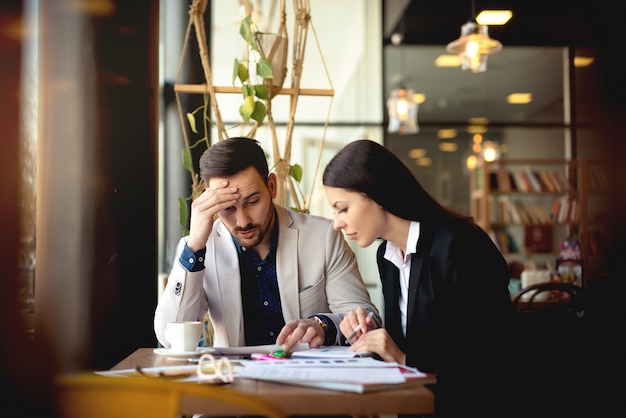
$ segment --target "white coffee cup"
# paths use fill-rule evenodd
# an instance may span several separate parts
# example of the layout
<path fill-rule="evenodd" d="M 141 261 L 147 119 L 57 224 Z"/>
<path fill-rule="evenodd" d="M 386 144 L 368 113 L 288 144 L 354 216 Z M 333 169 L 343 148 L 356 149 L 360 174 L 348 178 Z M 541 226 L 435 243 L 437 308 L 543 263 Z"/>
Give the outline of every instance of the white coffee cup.
<path fill-rule="evenodd" d="M 182 321 L 180 322 L 168 322 L 165 331 L 165 337 L 170 344 L 170 349 L 174 352 L 189 352 L 196 351 L 201 339 L 202 327 L 202 322 L 198 321 Z"/>

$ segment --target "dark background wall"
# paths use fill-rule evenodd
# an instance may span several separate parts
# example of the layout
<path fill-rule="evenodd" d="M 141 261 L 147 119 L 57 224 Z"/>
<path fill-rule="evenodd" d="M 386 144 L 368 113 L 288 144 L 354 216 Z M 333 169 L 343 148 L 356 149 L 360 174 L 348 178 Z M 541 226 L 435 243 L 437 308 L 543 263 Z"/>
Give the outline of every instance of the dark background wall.
<path fill-rule="evenodd" d="M 93 367 L 109 367 L 139 347 L 156 346 L 152 323 L 156 303 L 157 251 L 157 136 L 159 91 L 158 77 L 158 1 L 152 0 L 116 1 L 117 12 L 112 17 L 94 22 L 95 35 L 94 42 L 97 73 L 98 99 L 98 157 L 103 185 L 101 198 L 98 202 L 96 228 L 94 236 L 97 254 L 94 275 L 98 276 L 93 286 L 93 315 L 99 322 L 94 324 L 93 346 L 94 350 Z"/>

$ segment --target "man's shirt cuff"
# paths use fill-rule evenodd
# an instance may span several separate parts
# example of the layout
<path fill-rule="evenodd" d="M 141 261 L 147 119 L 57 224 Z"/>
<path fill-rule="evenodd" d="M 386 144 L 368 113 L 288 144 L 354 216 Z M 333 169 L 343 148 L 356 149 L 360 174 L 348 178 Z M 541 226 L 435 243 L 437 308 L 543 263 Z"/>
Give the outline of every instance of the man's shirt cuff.
<path fill-rule="evenodd" d="M 190 272 L 195 272 L 203 270 L 205 267 L 204 263 L 206 251 L 206 247 L 204 247 L 195 252 L 194 252 L 185 244 L 184 248 L 179 259 L 180 264 L 187 270 Z"/>

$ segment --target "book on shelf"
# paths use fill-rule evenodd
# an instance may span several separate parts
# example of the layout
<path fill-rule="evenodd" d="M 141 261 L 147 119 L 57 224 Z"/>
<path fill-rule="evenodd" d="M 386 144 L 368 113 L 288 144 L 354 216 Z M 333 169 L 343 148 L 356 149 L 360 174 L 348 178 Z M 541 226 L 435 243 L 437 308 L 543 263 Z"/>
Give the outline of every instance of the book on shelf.
<path fill-rule="evenodd" d="M 524 235 L 524 245 L 527 250 L 534 252 L 544 253 L 553 251 L 553 230 L 551 226 L 541 225 L 526 225 Z"/>
<path fill-rule="evenodd" d="M 566 188 L 558 178 L 558 173 L 554 171 L 548 171 L 546 173 L 553 187 L 555 192 L 560 193 L 566 191 Z"/>
<path fill-rule="evenodd" d="M 524 223 L 525 220 L 523 219 L 519 209 L 519 203 L 517 202 L 507 202 L 509 215 L 513 223 L 520 224 Z"/>
<path fill-rule="evenodd" d="M 553 171 L 553 176 L 556 181 L 559 185 L 561 190 L 559 191 L 563 192 L 567 192 L 571 190 L 570 184 L 564 172 L 560 171 Z"/>
<path fill-rule="evenodd" d="M 516 181 L 519 190 L 523 192 L 529 192 L 533 191 L 533 187 L 525 171 L 521 170 L 520 170 L 515 173 Z"/>
<path fill-rule="evenodd" d="M 578 200 L 574 198 L 570 200 L 569 205 L 569 211 L 568 215 L 567 222 L 572 223 L 578 223 L 579 219 Z"/>
<path fill-rule="evenodd" d="M 526 210 L 530 212 L 533 219 L 533 223 L 543 224 L 547 224 L 552 223 L 548 214 L 541 206 L 537 205 L 525 205 Z"/>
<path fill-rule="evenodd" d="M 512 186 L 510 181 L 509 172 L 509 171 L 503 168 L 498 168 L 497 171 L 499 190 L 502 192 L 511 192 L 512 190 Z"/>
<path fill-rule="evenodd" d="M 569 208 L 570 199 L 566 197 L 562 197 L 560 200 L 559 212 L 558 213 L 557 219 L 556 223 L 564 223 L 568 222 Z"/>
<path fill-rule="evenodd" d="M 530 167 L 526 167 L 523 171 L 527 178 L 531 186 L 531 191 L 536 192 L 540 192 L 542 191 L 542 187 L 536 175 L 536 171 L 535 171 Z"/>
<path fill-rule="evenodd" d="M 507 231 L 498 231 L 490 230 L 489 235 L 501 253 L 518 253 L 519 249 L 512 235 Z"/>
<path fill-rule="evenodd" d="M 510 202 L 506 199 L 499 202 L 502 206 L 502 217 L 499 219 L 504 223 L 511 223 L 504 220 L 508 217 L 513 223 L 520 224 L 549 224 L 554 223 L 553 216 L 544 210 L 544 208 L 539 205 L 534 205 L 526 204 L 520 201 Z"/>
<path fill-rule="evenodd" d="M 491 189 L 503 192 L 541 192 L 562 193 L 570 190 L 569 183 L 564 173 L 558 171 L 542 170 L 537 170 L 530 167 L 525 167 L 513 172 L 500 168 L 490 173 L 490 177 Z"/>
<path fill-rule="evenodd" d="M 554 170 L 549 172 L 550 177 L 557 190 L 557 192 L 561 193 L 565 193 L 570 190 L 570 186 L 569 181 L 566 175 L 563 171 Z"/>
<path fill-rule="evenodd" d="M 508 236 L 504 233 L 500 232 L 496 232 L 496 238 L 498 241 L 502 252 L 510 252 L 509 249 L 510 243 L 509 245 L 509 240 Z"/>
<path fill-rule="evenodd" d="M 547 171 L 543 170 L 542 171 L 536 170 L 532 170 L 532 171 L 540 186 L 540 192 L 556 192 L 554 186 L 551 181 Z"/>
<path fill-rule="evenodd" d="M 530 224 L 534 223 L 533 218 L 530 213 L 526 208 L 526 207 L 522 202 L 516 201 L 511 204 L 511 210 L 512 216 L 516 223 L 525 224 Z"/>
<path fill-rule="evenodd" d="M 554 199 L 551 205 L 551 207 L 549 217 L 551 222 L 554 223 L 558 223 L 558 216 L 561 204 L 561 198 L 556 198 L 558 199 Z"/>
<path fill-rule="evenodd" d="M 519 251 L 518 245 L 516 243 L 512 235 L 509 231 L 505 231 L 504 233 L 507 238 L 508 246 L 508 251 L 511 253 L 518 253 Z"/>
<path fill-rule="evenodd" d="M 496 221 L 503 223 L 511 223 L 510 208 L 510 202 L 507 196 L 500 196 L 498 199 L 497 212 Z"/>
<path fill-rule="evenodd" d="M 491 171 L 489 174 L 489 189 L 492 191 L 498 191 L 500 187 L 499 182 L 498 175 L 496 171 Z"/>
<path fill-rule="evenodd" d="M 519 187 L 518 187 L 515 175 L 511 172 L 509 170 L 508 174 L 511 191 L 512 191 L 516 192 L 519 191 Z"/>

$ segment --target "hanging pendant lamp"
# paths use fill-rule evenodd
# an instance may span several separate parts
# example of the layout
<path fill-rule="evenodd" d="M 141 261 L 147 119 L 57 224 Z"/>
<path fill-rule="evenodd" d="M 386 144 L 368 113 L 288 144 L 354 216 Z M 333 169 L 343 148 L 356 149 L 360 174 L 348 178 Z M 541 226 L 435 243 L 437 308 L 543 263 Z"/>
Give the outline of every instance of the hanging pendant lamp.
<path fill-rule="evenodd" d="M 488 32 L 488 26 L 479 24 L 474 21 L 469 21 L 461 27 L 461 37 L 448 44 L 446 48 L 448 52 L 459 54 L 461 59 L 461 68 L 464 70 L 469 70 L 474 73 L 484 72 L 487 68 L 487 64 L 488 56 L 498 52 L 503 48 L 500 42 L 489 37 Z"/>
<path fill-rule="evenodd" d="M 401 33 L 395 32 L 391 37 L 392 44 L 400 49 L 401 56 L 400 69 L 402 76 L 396 87 L 391 91 L 387 100 L 388 119 L 389 118 L 387 130 L 390 133 L 403 134 L 414 134 L 419 132 L 417 121 L 418 104 L 415 99 L 415 94 L 413 89 L 407 88 L 404 84 L 405 79 L 404 74 L 404 52 L 401 45 L 404 37 L 404 19 L 401 20 Z"/>
<path fill-rule="evenodd" d="M 446 48 L 448 52 L 459 54 L 461 61 L 461 69 L 468 70 L 474 73 L 486 72 L 488 56 L 498 52 L 503 48 L 500 42 L 489 37 L 487 25 L 481 25 L 476 22 L 476 11 L 475 0 L 472 0 L 471 7 L 471 19 L 461 27 L 461 36 L 456 40 L 448 44 Z"/>
<path fill-rule="evenodd" d="M 402 134 L 414 134 L 419 132 L 417 121 L 418 104 L 414 101 L 414 90 L 402 86 L 391 91 L 390 95 L 387 101 L 387 105 L 389 116 L 388 132 Z"/>

